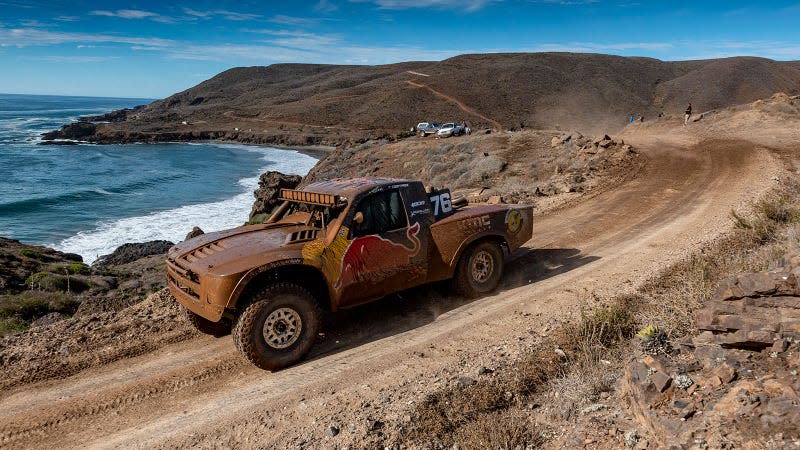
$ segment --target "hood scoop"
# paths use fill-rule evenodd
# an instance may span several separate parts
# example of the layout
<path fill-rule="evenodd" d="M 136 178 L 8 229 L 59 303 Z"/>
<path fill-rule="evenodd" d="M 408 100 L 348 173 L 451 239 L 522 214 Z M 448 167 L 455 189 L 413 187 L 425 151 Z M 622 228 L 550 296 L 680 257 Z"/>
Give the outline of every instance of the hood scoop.
<path fill-rule="evenodd" d="M 287 240 L 287 244 L 294 243 L 309 241 L 316 239 L 319 232 L 319 229 L 306 229 L 294 232 L 289 235 Z"/>
<path fill-rule="evenodd" d="M 205 245 L 196 249 L 184 256 L 185 259 L 189 262 L 196 262 L 225 249 L 226 248 L 222 243 L 222 241 L 217 241 Z"/>

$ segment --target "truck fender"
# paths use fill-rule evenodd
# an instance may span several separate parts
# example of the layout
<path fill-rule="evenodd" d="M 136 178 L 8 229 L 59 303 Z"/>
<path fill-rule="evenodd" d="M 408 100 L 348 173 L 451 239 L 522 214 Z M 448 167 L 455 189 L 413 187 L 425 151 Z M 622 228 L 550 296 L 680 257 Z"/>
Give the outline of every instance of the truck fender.
<path fill-rule="evenodd" d="M 461 244 L 454 253 L 451 260 L 447 261 L 452 273 L 454 270 L 464 251 L 476 242 L 483 240 L 490 240 L 498 242 L 502 246 L 508 248 L 507 238 L 502 234 L 490 231 L 475 235 L 461 243 Z"/>
<path fill-rule="evenodd" d="M 264 265 L 250 269 L 240 279 L 231 293 L 227 303 L 226 308 L 232 308 L 236 306 L 239 298 L 253 279 L 264 273 L 284 266 L 297 265 L 304 265 L 302 257 L 284 260 L 274 261 Z"/>

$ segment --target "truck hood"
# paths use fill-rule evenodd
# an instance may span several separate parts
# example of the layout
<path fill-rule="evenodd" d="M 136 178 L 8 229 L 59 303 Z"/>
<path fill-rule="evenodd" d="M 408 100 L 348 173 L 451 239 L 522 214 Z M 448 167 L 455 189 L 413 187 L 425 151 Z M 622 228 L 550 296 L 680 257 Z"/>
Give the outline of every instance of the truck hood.
<path fill-rule="evenodd" d="M 241 227 L 205 234 L 180 243 L 172 247 L 168 253 L 168 258 L 181 266 L 198 274 L 212 273 L 219 276 L 231 275 L 279 259 L 299 257 L 303 244 L 316 238 L 322 230 L 303 225 L 283 224 L 261 224 Z"/>

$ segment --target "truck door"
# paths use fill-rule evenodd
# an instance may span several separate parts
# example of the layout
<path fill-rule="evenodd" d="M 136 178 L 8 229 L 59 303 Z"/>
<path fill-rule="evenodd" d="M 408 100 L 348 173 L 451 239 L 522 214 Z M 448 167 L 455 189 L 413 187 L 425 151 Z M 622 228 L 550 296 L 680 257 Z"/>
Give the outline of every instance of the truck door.
<path fill-rule="evenodd" d="M 342 259 L 340 276 L 334 287 L 341 297 L 340 306 L 349 306 L 384 296 L 425 282 L 427 271 L 427 237 L 421 236 L 422 226 L 419 221 L 411 222 L 399 187 L 387 189 L 367 195 L 357 204 L 349 218 L 350 228 L 349 245 Z"/>

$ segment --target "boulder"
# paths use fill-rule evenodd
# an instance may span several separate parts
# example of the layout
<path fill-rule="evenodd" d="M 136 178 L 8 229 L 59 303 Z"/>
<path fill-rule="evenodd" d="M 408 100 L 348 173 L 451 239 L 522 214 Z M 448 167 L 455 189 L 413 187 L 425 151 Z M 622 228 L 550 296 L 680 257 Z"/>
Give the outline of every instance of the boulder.
<path fill-rule="evenodd" d="M 256 216 L 262 214 L 270 214 L 279 203 L 278 196 L 281 189 L 294 189 L 299 185 L 303 178 L 298 175 L 286 175 L 280 172 L 274 171 L 270 171 L 261 175 L 259 179 L 259 186 L 254 193 L 255 201 L 252 207 L 249 219 L 251 220 Z"/>
<path fill-rule="evenodd" d="M 76 122 L 74 123 L 62 126 L 60 130 L 49 132 L 42 135 L 43 140 L 65 139 L 82 140 L 95 134 L 97 127 L 96 125 L 90 122 Z"/>
<path fill-rule="evenodd" d="M 194 226 L 192 230 L 187 234 L 184 240 L 188 240 L 195 237 L 205 234 L 205 233 L 200 227 L 196 226 Z"/>
<path fill-rule="evenodd" d="M 174 243 L 162 239 L 143 243 L 126 243 L 114 250 L 111 254 L 102 256 L 95 261 L 92 265 L 98 267 L 126 264 L 151 255 L 165 254 Z"/>

